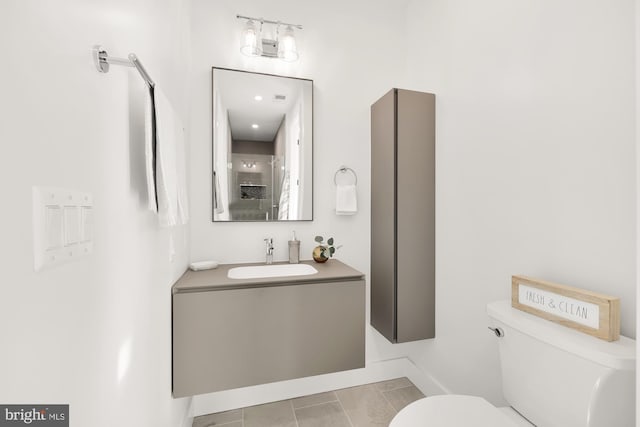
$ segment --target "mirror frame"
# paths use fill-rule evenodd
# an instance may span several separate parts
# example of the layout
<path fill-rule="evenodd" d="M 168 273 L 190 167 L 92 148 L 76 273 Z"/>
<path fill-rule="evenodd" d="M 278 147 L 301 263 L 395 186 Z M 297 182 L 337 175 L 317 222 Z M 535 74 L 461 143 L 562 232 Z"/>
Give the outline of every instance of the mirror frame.
<path fill-rule="evenodd" d="M 315 168 L 314 164 L 315 152 L 315 146 L 314 142 L 315 138 L 314 125 L 315 120 L 314 89 L 314 82 L 312 79 L 252 71 L 213 66 L 211 72 L 211 109 L 210 113 L 211 125 L 211 219 L 212 223 L 247 223 L 252 222 L 265 223 L 312 222 L 314 219 L 315 203 L 315 181 L 314 176 Z M 215 220 L 215 193 L 216 189 L 215 162 L 215 97 L 214 93 L 215 83 L 215 70 L 230 71 L 272 77 L 284 78 L 298 80 L 311 83 L 311 184 L 311 219 L 279 220 Z"/>

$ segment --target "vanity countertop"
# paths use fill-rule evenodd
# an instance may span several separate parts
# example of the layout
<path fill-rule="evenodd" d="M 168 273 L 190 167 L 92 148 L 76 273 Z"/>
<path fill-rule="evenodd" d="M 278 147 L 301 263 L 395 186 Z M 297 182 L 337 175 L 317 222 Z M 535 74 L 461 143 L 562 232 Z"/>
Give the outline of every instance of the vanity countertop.
<path fill-rule="evenodd" d="M 307 283 L 330 282 L 364 279 L 364 274 L 358 271 L 336 259 L 331 259 L 324 263 L 317 263 L 312 260 L 299 261 L 303 264 L 312 265 L 318 272 L 314 274 L 308 275 L 243 279 L 229 279 L 227 274 L 230 268 L 257 265 L 264 265 L 264 263 L 224 264 L 214 269 L 199 271 L 187 270 L 179 280 L 172 287 L 172 293 L 192 292 L 273 286 L 282 286 Z M 273 264 L 289 264 L 286 262 L 276 262 Z"/>

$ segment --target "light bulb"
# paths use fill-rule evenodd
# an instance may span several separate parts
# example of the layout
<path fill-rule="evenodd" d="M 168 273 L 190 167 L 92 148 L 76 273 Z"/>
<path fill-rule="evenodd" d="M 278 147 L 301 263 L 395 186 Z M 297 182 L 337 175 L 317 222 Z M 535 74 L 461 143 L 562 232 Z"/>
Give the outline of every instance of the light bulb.
<path fill-rule="evenodd" d="M 290 62 L 295 61 L 300 57 L 297 50 L 296 43 L 294 33 L 292 26 L 288 25 L 279 40 L 278 49 L 278 57 L 283 60 Z"/>
<path fill-rule="evenodd" d="M 253 20 L 248 20 L 242 32 L 241 45 L 241 51 L 244 55 L 251 56 L 259 56 L 261 53 L 261 43 L 259 35 L 260 35 L 255 23 Z"/>

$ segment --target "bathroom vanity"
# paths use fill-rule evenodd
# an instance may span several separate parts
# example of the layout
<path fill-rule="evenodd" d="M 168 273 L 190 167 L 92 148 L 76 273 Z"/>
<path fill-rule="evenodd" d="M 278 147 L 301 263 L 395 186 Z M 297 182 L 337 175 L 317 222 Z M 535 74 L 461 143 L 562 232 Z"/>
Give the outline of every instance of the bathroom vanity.
<path fill-rule="evenodd" d="M 244 279 L 230 279 L 227 272 L 232 268 L 249 264 L 220 265 L 217 269 L 204 271 L 187 271 L 172 288 L 173 378 L 173 397 L 181 397 L 365 367 L 365 281 L 362 273 L 333 258 L 324 264 L 317 264 L 312 261 L 301 261 L 314 267 L 319 272 L 309 275 Z"/>

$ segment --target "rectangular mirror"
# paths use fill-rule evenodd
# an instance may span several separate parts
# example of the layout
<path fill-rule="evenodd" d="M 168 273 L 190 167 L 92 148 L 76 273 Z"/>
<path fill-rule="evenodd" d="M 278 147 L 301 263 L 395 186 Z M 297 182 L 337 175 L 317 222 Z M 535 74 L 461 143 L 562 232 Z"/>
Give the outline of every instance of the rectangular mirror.
<path fill-rule="evenodd" d="M 213 171 L 212 175 L 213 221 L 303 221 L 313 220 L 313 80 L 279 76 L 213 67 L 212 73 L 213 103 Z"/>

